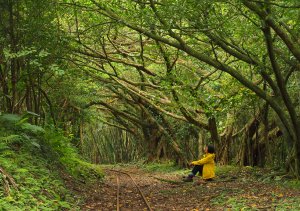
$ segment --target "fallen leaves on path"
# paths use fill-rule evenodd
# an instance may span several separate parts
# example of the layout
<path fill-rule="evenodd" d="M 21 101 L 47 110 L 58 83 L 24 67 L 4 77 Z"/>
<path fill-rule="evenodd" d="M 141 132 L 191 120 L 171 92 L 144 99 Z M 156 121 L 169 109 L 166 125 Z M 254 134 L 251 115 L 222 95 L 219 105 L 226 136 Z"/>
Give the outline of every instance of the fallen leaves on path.
<path fill-rule="evenodd" d="M 183 183 L 180 176 L 168 173 L 153 173 L 145 172 L 140 169 L 131 167 L 129 168 L 122 168 L 122 170 L 128 171 L 139 186 L 150 204 L 153 210 L 176 210 L 180 211 L 187 210 L 191 211 L 206 210 L 253 210 L 274 210 L 278 209 L 283 210 L 289 209 L 300 210 L 300 190 L 281 187 L 274 184 L 267 184 L 259 181 L 254 178 L 246 178 L 241 176 L 232 180 L 216 179 L 214 181 L 201 184 L 196 186 L 191 183 Z M 85 199 L 82 205 L 82 210 L 116 210 L 116 192 L 117 188 L 114 173 L 107 172 L 105 180 L 101 183 L 88 186 L 82 184 L 79 189 L 77 184 L 68 183 L 70 188 Z M 121 182 L 121 210 L 147 210 L 134 186 L 125 175 L 119 175 Z"/>

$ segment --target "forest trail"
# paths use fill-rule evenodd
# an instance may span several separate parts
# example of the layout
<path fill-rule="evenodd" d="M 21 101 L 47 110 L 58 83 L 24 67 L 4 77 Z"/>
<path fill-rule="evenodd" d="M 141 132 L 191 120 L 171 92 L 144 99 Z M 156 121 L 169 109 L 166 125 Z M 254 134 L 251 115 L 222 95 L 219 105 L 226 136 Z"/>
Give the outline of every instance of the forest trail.
<path fill-rule="evenodd" d="M 199 185 L 195 185 L 192 183 L 181 183 L 181 175 L 177 173 L 147 172 L 139 168 L 133 167 L 123 167 L 114 170 L 125 171 L 129 173 L 142 191 L 150 205 L 152 210 L 195 210 L 242 210 L 300 210 L 299 200 L 300 198 L 300 189 L 282 187 L 273 183 L 264 183 L 258 180 L 247 172 L 241 172 L 237 175 L 230 175 L 219 177 L 215 181 L 206 183 Z M 117 210 L 117 175 L 119 176 L 120 192 L 120 210 L 127 211 L 147 210 L 147 208 L 134 184 L 127 175 L 106 170 L 106 176 L 103 182 L 87 186 L 83 184 L 69 182 L 68 180 L 67 184 L 79 197 L 86 199 L 82 206 L 82 210 Z"/>

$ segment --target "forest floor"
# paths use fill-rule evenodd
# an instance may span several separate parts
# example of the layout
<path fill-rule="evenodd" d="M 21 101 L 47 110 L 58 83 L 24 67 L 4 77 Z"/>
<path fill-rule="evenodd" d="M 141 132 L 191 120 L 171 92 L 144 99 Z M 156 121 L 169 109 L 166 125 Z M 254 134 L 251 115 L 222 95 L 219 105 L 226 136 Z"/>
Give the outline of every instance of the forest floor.
<path fill-rule="evenodd" d="M 117 181 L 120 185 L 120 210 L 126 211 L 130 210 L 134 211 L 143 210 L 147 210 L 146 205 L 134 184 L 127 175 L 111 171 L 109 169 L 124 171 L 128 172 L 141 189 L 150 205 L 153 210 L 160 210 L 164 211 L 169 210 L 238 210 L 300 210 L 300 192 L 299 181 L 286 180 L 283 176 L 275 176 L 271 174 L 267 177 L 265 172 L 246 168 L 242 169 L 234 169 L 228 168 L 218 172 L 218 177 L 213 181 L 197 185 L 193 183 L 187 183 L 181 182 L 181 177 L 189 171 L 170 171 L 166 172 L 158 171 L 149 171 L 143 168 L 131 166 L 106 167 L 106 175 L 105 179 L 97 184 L 85 185 L 87 184 L 74 183 L 70 180 L 67 184 L 72 191 L 80 198 L 85 198 L 81 205 L 81 210 L 117 210 L 116 206 L 117 202 Z M 194 181 L 200 180 L 197 177 Z"/>

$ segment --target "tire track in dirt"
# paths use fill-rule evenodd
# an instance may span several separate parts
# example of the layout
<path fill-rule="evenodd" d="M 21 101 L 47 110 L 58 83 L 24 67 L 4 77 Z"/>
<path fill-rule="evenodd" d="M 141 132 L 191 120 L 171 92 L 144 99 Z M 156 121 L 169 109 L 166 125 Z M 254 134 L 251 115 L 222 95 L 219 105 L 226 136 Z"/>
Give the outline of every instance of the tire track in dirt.
<path fill-rule="evenodd" d="M 105 170 L 109 176 L 110 174 L 110 180 L 111 182 L 115 181 L 116 195 L 116 209 L 117 211 L 128 210 L 147 210 L 152 211 L 152 210 L 149 203 L 139 186 L 130 174 L 124 171 L 109 169 L 105 169 Z"/>

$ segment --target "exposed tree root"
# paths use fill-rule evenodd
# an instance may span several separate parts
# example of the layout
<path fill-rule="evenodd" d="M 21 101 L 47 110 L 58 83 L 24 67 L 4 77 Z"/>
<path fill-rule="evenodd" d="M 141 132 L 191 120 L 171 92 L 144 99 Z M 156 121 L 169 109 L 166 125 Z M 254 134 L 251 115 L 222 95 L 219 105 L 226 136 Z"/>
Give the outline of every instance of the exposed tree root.
<path fill-rule="evenodd" d="M 14 189 L 18 190 L 18 186 L 12 176 L 5 172 L 3 168 L 0 167 L 0 174 L 2 175 L 2 179 L 5 193 L 7 196 L 10 195 L 10 191 L 11 189 L 10 184 Z"/>

